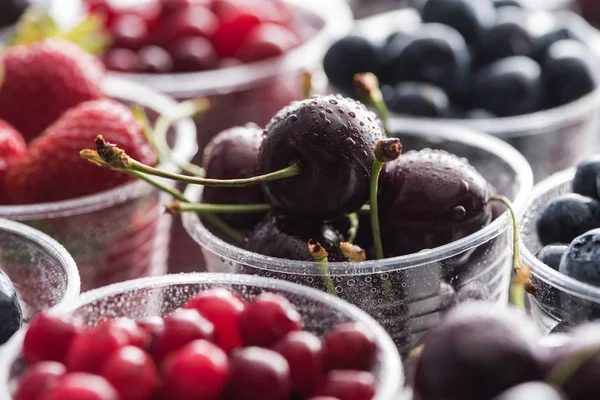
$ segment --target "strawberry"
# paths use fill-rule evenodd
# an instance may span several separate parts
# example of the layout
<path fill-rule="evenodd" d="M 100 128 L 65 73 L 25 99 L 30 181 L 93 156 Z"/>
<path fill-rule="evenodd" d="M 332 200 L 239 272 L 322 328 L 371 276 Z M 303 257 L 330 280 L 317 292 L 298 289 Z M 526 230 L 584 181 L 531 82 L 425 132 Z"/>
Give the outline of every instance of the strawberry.
<path fill-rule="evenodd" d="M 60 39 L 48 39 L 31 45 L 18 45 L 9 49 L 0 61 L 3 72 L 3 78 L 0 87 L 0 118 L 7 121 L 20 131 L 28 142 L 35 138 L 69 109 L 83 102 L 104 97 L 100 83 L 106 71 L 99 60 L 76 45 Z"/>
<path fill-rule="evenodd" d="M 22 155 L 26 150 L 26 145 L 24 140 L 20 133 L 13 127 L 5 121 L 0 120 L 0 204 L 4 204 L 7 200 L 4 195 L 6 190 L 4 186 L 4 179 L 8 166 L 9 161 Z"/>
<path fill-rule="evenodd" d="M 127 107 L 113 100 L 104 99 L 83 103 L 68 111 L 39 137 L 30 144 L 26 153 L 12 162 L 6 176 L 7 193 L 14 204 L 26 204 L 65 200 L 100 192 L 120 185 L 130 180 L 128 175 L 107 169 L 102 169 L 80 158 L 79 150 L 92 147 L 97 134 L 102 134 L 106 140 L 119 146 L 131 156 L 141 162 L 152 165 L 156 162 L 156 157 L 150 146 L 145 140 L 141 125 Z"/>

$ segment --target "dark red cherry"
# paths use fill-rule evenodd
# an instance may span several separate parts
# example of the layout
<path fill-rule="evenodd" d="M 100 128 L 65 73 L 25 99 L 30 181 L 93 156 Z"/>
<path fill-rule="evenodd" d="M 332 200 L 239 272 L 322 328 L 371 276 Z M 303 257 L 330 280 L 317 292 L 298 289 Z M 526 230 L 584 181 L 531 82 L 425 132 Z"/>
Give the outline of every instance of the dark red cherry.
<path fill-rule="evenodd" d="M 176 72 L 191 72 L 202 71 L 217 68 L 219 61 L 218 56 L 212 44 L 207 38 L 201 37 L 186 37 L 175 40 L 169 47 L 170 54 L 173 60 L 174 68 Z"/>
<path fill-rule="evenodd" d="M 107 69 L 111 71 L 127 73 L 134 73 L 139 71 L 140 65 L 140 61 L 138 55 L 135 51 L 125 48 L 114 48 L 107 51 L 103 56 L 103 62 Z"/>
<path fill-rule="evenodd" d="M 328 333 L 325 339 L 326 353 L 326 365 L 328 369 L 347 369 L 364 370 L 369 371 L 375 363 L 378 352 L 378 349 L 374 338 L 366 326 L 356 323 L 346 323 L 338 326 Z"/>
<path fill-rule="evenodd" d="M 141 16 L 134 14 L 124 14 L 117 17 L 112 23 L 110 27 L 114 47 L 127 48 L 133 50 L 137 50 L 146 45 L 149 40 L 149 27 L 147 22 Z"/>
<path fill-rule="evenodd" d="M 267 198 L 272 205 L 289 213 L 311 218 L 331 219 L 346 213 L 354 212 L 368 200 L 372 164 L 374 160 L 373 150 L 377 141 L 386 138 L 380 122 L 375 115 L 359 102 L 339 96 L 328 95 L 315 97 L 293 103 L 279 112 L 271 121 L 265 129 L 265 136 L 260 152 L 259 164 L 261 175 L 288 167 L 291 163 L 298 163 L 302 171 L 299 176 L 266 183 L 264 187 Z"/>
<path fill-rule="evenodd" d="M 162 43 L 166 45 L 172 44 L 177 39 L 189 37 L 202 37 L 207 38 L 214 34 L 219 26 L 219 22 L 216 16 L 208 8 L 201 6 L 194 6 L 180 9 L 174 12 L 166 18 L 162 23 L 158 40 Z"/>
<path fill-rule="evenodd" d="M 147 73 L 169 73 L 173 68 L 173 60 L 167 51 L 160 47 L 156 46 L 146 46 L 138 51 L 139 67 L 140 72 Z"/>
<path fill-rule="evenodd" d="M 242 45 L 236 54 L 236 58 L 246 63 L 257 61 L 282 55 L 290 50 L 299 44 L 298 38 L 288 29 L 280 25 L 271 23 L 266 23 L 260 25 L 249 32 L 249 33 Z"/>
<path fill-rule="evenodd" d="M 380 181 L 379 205 L 382 236 L 385 251 L 388 255 L 393 256 L 415 253 L 426 248 L 433 248 L 452 242 L 475 232 L 490 223 L 492 215 L 488 202 L 490 194 L 490 185 L 467 161 L 447 152 L 439 150 L 424 149 L 420 151 L 409 151 L 393 162 L 387 163 Z"/>
<path fill-rule="evenodd" d="M 313 396 L 322 397 L 332 397 L 341 400 L 370 400 L 375 397 L 376 387 L 376 381 L 372 374 L 368 372 L 351 370 L 333 370 L 328 373 L 323 381 L 319 385 L 315 391 Z"/>

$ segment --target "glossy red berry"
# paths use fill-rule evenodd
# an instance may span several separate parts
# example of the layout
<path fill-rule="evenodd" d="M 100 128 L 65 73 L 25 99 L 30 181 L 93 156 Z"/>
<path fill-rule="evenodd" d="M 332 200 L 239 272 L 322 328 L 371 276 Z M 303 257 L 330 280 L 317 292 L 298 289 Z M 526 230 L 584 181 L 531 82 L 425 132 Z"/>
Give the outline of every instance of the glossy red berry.
<path fill-rule="evenodd" d="M 214 334 L 214 329 L 213 324 L 203 317 L 195 310 L 178 309 L 164 319 L 164 327 L 162 331 L 156 338 L 152 346 L 151 353 L 155 361 L 159 364 L 170 353 L 178 350 L 189 343 L 196 340 L 201 339 L 212 341 Z"/>
<path fill-rule="evenodd" d="M 229 363 L 226 353 L 217 346 L 205 340 L 197 340 L 190 343 L 168 356 L 163 365 L 163 398 L 183 400 L 215 400 L 219 398 L 225 389 L 229 375 Z"/>
<path fill-rule="evenodd" d="M 223 350 L 228 351 L 242 346 L 242 342 L 239 330 L 239 322 L 240 316 L 246 307 L 245 303 L 239 296 L 224 288 L 213 288 L 205 291 L 190 300 L 182 307 L 186 309 L 194 309 L 212 323 L 214 327 L 214 335 L 215 341 Z"/>
<path fill-rule="evenodd" d="M 134 346 L 142 349 L 146 349 L 150 342 L 150 335 L 134 321 L 128 318 L 116 318 L 108 321 L 101 325 L 104 329 L 114 329 L 119 330 L 126 334 L 128 338 L 128 345 Z"/>
<path fill-rule="evenodd" d="M 200 5 L 206 7 L 210 7 L 212 0 L 159 0 L 162 9 L 161 14 L 163 18 L 183 8 Z"/>
<path fill-rule="evenodd" d="M 139 59 L 137 54 L 133 50 L 124 48 L 114 48 L 107 51 L 103 56 L 103 62 L 106 68 L 111 71 L 127 73 L 133 73 L 138 72 L 139 66 Z"/>
<path fill-rule="evenodd" d="M 108 25 L 111 24 L 118 15 L 117 10 L 111 5 L 109 0 L 87 0 L 86 3 L 88 13 L 98 15 L 103 18 L 104 22 Z"/>
<path fill-rule="evenodd" d="M 374 397 L 376 390 L 376 381 L 372 374 L 363 371 L 345 370 L 334 370 L 329 372 L 325 378 L 314 392 L 314 396 L 319 396 L 333 397 L 342 400 L 370 400 Z"/>
<path fill-rule="evenodd" d="M 326 367 L 329 369 L 341 369 L 370 370 L 373 366 L 376 360 L 378 349 L 374 338 L 366 326 L 359 323 L 346 323 L 338 326 L 328 333 L 325 339 L 326 355 Z"/>
<path fill-rule="evenodd" d="M 292 382 L 292 390 L 296 393 L 307 394 L 313 391 L 323 372 L 324 348 L 320 338 L 309 332 L 302 331 L 292 332 L 283 337 L 272 349 L 282 355 L 288 362 L 290 369 L 290 374 Z"/>
<path fill-rule="evenodd" d="M 122 14 L 113 21 L 110 27 L 112 34 L 113 46 L 116 47 L 127 48 L 133 50 L 137 50 L 148 43 L 150 35 L 148 23 L 141 16 L 134 14 Z"/>
<path fill-rule="evenodd" d="M 235 12 L 221 17 L 220 25 L 217 31 L 212 37 L 212 43 L 220 57 L 235 57 L 245 40 L 247 36 L 253 29 L 261 24 L 260 18 L 253 14 L 241 12 Z"/>
<path fill-rule="evenodd" d="M 106 379 L 116 389 L 119 394 L 121 399 L 134 400 L 145 400 L 150 398 L 159 384 L 159 378 L 157 369 L 151 357 L 144 351 L 137 347 L 131 346 L 127 346 L 118 350 L 108 357 L 100 371 L 100 375 Z"/>
<path fill-rule="evenodd" d="M 69 348 L 66 359 L 66 363 L 67 369 L 71 372 L 84 372 L 94 374 L 98 372 L 108 358 L 115 352 L 121 348 L 129 345 L 129 336 L 124 330 L 113 328 L 109 326 L 99 326 L 97 328 L 83 332 L 75 339 Z"/>
<path fill-rule="evenodd" d="M 188 37 L 203 37 L 207 38 L 212 36 L 217 30 L 219 26 L 219 22 L 216 16 L 208 8 L 200 6 L 183 8 L 173 13 L 164 20 L 160 32 L 160 36 L 158 40 L 165 45 L 168 46 L 178 39 Z"/>
<path fill-rule="evenodd" d="M 284 357 L 273 351 L 256 347 L 246 347 L 246 348 L 235 350 L 230 357 L 230 365 L 231 373 L 229 383 L 227 388 L 226 397 L 230 399 L 261 400 L 284 400 L 288 398 L 291 393 L 291 383 L 289 366 Z"/>
<path fill-rule="evenodd" d="M 303 326 L 301 316 L 290 302 L 286 298 L 281 295 L 272 293 L 263 293 L 255 298 L 251 303 L 247 305 L 245 311 L 240 315 L 239 328 L 243 343 L 247 346 L 256 346 L 269 347 L 273 345 L 287 333 L 300 330 Z"/>
<path fill-rule="evenodd" d="M 207 70 L 215 68 L 218 64 L 219 60 L 218 56 L 212 44 L 208 39 L 201 37 L 188 37 L 175 40 L 169 47 L 169 51 L 173 61 L 174 70 L 178 72 L 190 72 Z"/>
<path fill-rule="evenodd" d="M 42 400 L 47 392 L 54 387 L 62 376 L 66 373 L 66 369 L 63 364 L 51 360 L 46 362 L 41 362 L 33 366 L 29 369 L 20 377 L 16 391 L 13 397 L 14 400 Z"/>
<path fill-rule="evenodd" d="M 146 46 L 138 51 L 139 65 L 139 71 L 143 73 L 167 73 L 172 71 L 173 67 L 173 61 L 169 53 L 161 47 L 155 46 Z"/>
<path fill-rule="evenodd" d="M 136 323 L 139 327 L 145 331 L 150 338 L 151 344 L 155 339 L 161 333 L 164 328 L 164 321 L 161 317 L 157 316 L 151 316 L 145 318 L 141 320 L 136 321 Z"/>
<path fill-rule="evenodd" d="M 64 376 L 58 383 L 42 400 L 120 400 L 117 392 L 112 385 L 103 378 L 95 375 L 84 373 L 71 373 Z"/>
<path fill-rule="evenodd" d="M 76 337 L 80 331 L 79 325 L 77 323 L 55 316 L 44 314 L 40 314 L 32 320 L 25 336 L 22 351 L 22 358 L 30 365 L 40 361 L 56 361 L 64 363 L 67 352 L 72 342 Z"/>
<path fill-rule="evenodd" d="M 288 29 L 280 25 L 271 23 L 265 23 L 258 26 L 248 33 L 243 43 L 236 54 L 236 58 L 247 63 L 280 56 L 297 46 L 299 42 L 298 38 Z"/>

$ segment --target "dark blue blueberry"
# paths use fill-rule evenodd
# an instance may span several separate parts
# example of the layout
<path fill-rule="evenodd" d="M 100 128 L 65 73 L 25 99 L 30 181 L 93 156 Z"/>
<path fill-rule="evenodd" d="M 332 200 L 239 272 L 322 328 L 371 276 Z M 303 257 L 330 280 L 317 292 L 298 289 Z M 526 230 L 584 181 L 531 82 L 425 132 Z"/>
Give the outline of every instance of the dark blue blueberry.
<path fill-rule="evenodd" d="M 487 0 L 428 0 L 422 8 L 421 15 L 424 22 L 435 22 L 444 24 L 452 27 L 458 31 L 471 46 L 476 45 L 483 31 L 494 25 L 496 13 L 491 1 Z"/>
<path fill-rule="evenodd" d="M 523 4 L 518 0 L 493 0 L 493 4 L 495 8 L 508 7 L 516 7 L 523 8 Z"/>
<path fill-rule="evenodd" d="M 572 186 L 573 192 L 600 200 L 599 192 L 600 176 L 600 155 L 596 155 L 580 163 L 577 167 L 575 175 L 572 182 Z"/>
<path fill-rule="evenodd" d="M 553 269 L 558 271 L 562 256 L 568 250 L 568 244 L 554 244 L 548 245 L 539 250 L 537 254 L 536 253 L 536 258 Z"/>
<path fill-rule="evenodd" d="M 547 383 L 539 381 L 541 382 L 529 382 L 523 383 L 508 389 L 499 395 L 493 398 L 492 400 L 531 400 L 535 399 L 544 400 L 564 400 L 564 397 L 558 389 Z"/>
<path fill-rule="evenodd" d="M 473 109 L 466 112 L 465 117 L 468 119 L 489 119 L 497 117 L 491 112 L 487 110 L 483 109 Z"/>
<path fill-rule="evenodd" d="M 565 40 L 569 39 L 584 42 L 585 40 L 582 36 L 582 34 L 578 32 L 573 28 L 569 26 L 561 26 L 535 38 L 531 55 L 530 56 L 538 62 L 542 63 L 547 55 L 547 51 L 551 45 L 560 40 Z"/>
<path fill-rule="evenodd" d="M 534 41 L 532 36 L 527 27 L 527 17 L 523 9 L 512 7 L 502 7 L 498 12 L 496 23 L 482 34 L 478 47 L 478 62 L 484 64 L 508 57 L 522 55 L 529 55 L 533 48 Z"/>
<path fill-rule="evenodd" d="M 406 32 L 400 31 L 395 31 L 388 35 L 384 41 L 383 46 L 383 53 L 387 55 L 387 46 L 391 44 L 393 42 L 397 40 L 406 39 L 410 37 L 410 34 Z"/>
<path fill-rule="evenodd" d="M 450 113 L 450 106 L 448 98 L 445 92 L 438 87 L 426 83 L 414 82 L 405 82 L 397 85 L 391 95 L 386 101 L 390 110 L 400 114 L 424 117 L 447 117 Z M 386 93 L 386 97 L 390 95 Z"/>
<path fill-rule="evenodd" d="M 478 71 L 475 76 L 472 98 L 472 107 L 485 109 L 500 117 L 519 115 L 534 112 L 540 108 L 542 87 L 541 69 L 537 63 L 529 58 L 522 56 L 514 56 L 497 61 Z"/>
<path fill-rule="evenodd" d="M 353 82 L 354 75 L 358 73 L 372 72 L 377 74 L 380 69 L 380 51 L 378 47 L 367 39 L 360 36 L 349 36 L 339 40 L 331 46 L 324 58 L 323 63 L 324 69 L 330 82 L 339 88 L 344 90 L 349 93 L 354 93 Z"/>
<path fill-rule="evenodd" d="M 0 345 L 5 343 L 21 326 L 23 317 L 21 309 L 14 286 L 10 279 L 4 272 L 0 270 Z"/>
<path fill-rule="evenodd" d="M 548 50 L 546 56 L 542 65 L 543 69 L 545 92 L 545 97 L 547 101 L 546 107 L 555 107 L 572 102 L 593 91 L 598 86 L 599 80 L 597 69 L 600 68 L 598 61 L 587 47 L 583 44 L 574 40 L 560 40 L 551 45 Z"/>
<path fill-rule="evenodd" d="M 563 257 L 560 266 L 559 271 L 564 274 L 579 281 L 595 286 L 600 286 L 600 229 L 594 229 L 579 236 L 572 241 L 567 251 Z"/>
<path fill-rule="evenodd" d="M 536 225 L 538 236 L 542 244 L 546 245 L 556 243 L 569 243 L 578 236 L 594 228 L 600 227 L 599 215 L 600 209 L 600 201 L 577 194 L 569 193 L 556 198 L 549 202 L 543 211 Z"/>

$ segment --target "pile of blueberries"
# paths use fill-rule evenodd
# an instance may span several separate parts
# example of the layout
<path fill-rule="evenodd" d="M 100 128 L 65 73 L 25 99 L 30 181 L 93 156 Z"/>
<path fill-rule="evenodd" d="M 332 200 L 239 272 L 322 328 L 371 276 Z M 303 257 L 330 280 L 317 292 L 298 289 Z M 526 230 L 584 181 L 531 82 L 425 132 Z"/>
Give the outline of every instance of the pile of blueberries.
<path fill-rule="evenodd" d="M 419 7 L 423 24 L 414 32 L 396 31 L 381 43 L 376 43 L 365 37 L 357 35 L 348 36 L 333 44 L 324 58 L 324 69 L 331 83 L 341 90 L 352 93 L 354 73 L 374 72 L 382 84 L 382 91 L 388 107 L 396 113 L 424 117 L 478 119 L 522 115 L 567 104 L 594 90 L 599 84 L 600 63 L 587 45 L 585 35 L 576 28 L 565 23 L 541 35 L 534 35 L 527 22 L 530 12 L 514 1 L 472 0 L 427 0 Z"/>

